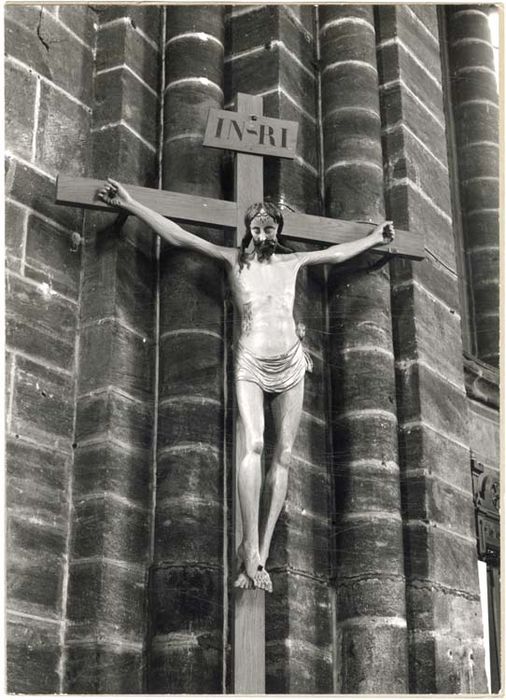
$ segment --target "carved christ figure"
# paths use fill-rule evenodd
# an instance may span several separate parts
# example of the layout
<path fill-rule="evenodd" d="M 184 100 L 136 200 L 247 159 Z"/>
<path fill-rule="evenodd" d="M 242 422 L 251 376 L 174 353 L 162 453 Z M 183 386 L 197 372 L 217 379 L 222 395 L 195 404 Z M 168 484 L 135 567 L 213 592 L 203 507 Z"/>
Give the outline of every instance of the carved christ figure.
<path fill-rule="evenodd" d="M 302 347 L 293 315 L 297 273 L 305 265 L 340 263 L 374 247 L 392 241 L 394 234 L 392 222 L 385 222 L 377 226 L 368 236 L 355 241 L 331 246 L 323 250 L 311 252 L 289 252 L 277 239 L 283 228 L 283 218 L 279 209 L 271 203 L 252 204 L 245 214 L 246 233 L 239 249 L 216 245 L 188 232 L 175 223 L 134 200 L 123 186 L 109 178 L 97 194 L 107 204 L 121 208 L 141 219 L 171 245 L 190 249 L 218 260 L 226 267 L 235 305 L 240 315 L 241 329 L 235 352 L 235 386 L 238 409 L 244 437 L 244 454 L 238 468 L 238 489 L 243 530 L 243 538 L 237 552 L 240 568 L 234 585 L 241 588 L 257 588 L 272 591 L 271 579 L 265 567 L 275 526 L 286 498 L 291 455 L 302 411 L 305 372 L 310 361 Z M 264 394 L 270 394 L 276 435 L 273 459 L 262 487 L 261 459 L 263 448 L 264 422 Z M 253 240 L 253 252 L 246 251 Z"/>

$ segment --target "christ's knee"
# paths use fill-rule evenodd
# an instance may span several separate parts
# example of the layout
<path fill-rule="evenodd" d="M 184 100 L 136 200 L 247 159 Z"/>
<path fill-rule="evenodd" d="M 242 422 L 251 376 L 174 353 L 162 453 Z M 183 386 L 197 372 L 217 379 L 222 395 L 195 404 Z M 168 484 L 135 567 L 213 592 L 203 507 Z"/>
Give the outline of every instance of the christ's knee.
<path fill-rule="evenodd" d="M 246 451 L 246 456 L 251 457 L 261 457 L 264 447 L 264 442 L 262 438 L 256 438 L 254 439 L 246 440 L 246 446 L 245 453 Z"/>
<path fill-rule="evenodd" d="M 276 451 L 273 466 L 275 465 L 280 469 L 288 471 L 290 467 L 292 459 L 292 446 L 287 446 L 281 445 Z"/>

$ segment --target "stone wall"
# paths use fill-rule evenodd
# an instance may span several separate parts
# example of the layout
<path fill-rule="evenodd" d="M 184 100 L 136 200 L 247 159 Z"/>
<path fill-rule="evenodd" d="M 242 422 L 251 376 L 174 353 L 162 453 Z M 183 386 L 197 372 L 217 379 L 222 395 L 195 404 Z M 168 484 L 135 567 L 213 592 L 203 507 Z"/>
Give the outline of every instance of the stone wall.
<path fill-rule="evenodd" d="M 6 11 L 6 176 L 8 591 L 9 691 L 32 693 L 231 693 L 233 624 L 231 356 L 233 318 L 222 270 L 213 261 L 159 244 L 139 221 L 54 205 L 56 173 L 118 178 L 124 182 L 220 198 L 232 198 L 232 157 L 201 145 L 208 107 L 232 108 L 237 90 L 264 96 L 264 114 L 300 122 L 296 160 L 265 159 L 265 194 L 297 211 L 351 219 L 393 219 L 396 226 L 424 235 L 428 259 L 419 263 L 395 261 L 375 269 L 373 256 L 362 256 L 341 269 L 310 269 L 298 279 L 296 318 L 307 326 L 305 343 L 313 358 L 285 507 L 275 533 L 269 566 L 276 591 L 266 598 L 266 692 L 271 693 L 476 693 L 485 690 L 470 454 L 496 479 L 498 464 L 496 341 L 496 237 L 492 161 L 488 159 L 471 183 L 465 154 L 482 140 L 494 142 L 494 124 L 483 138 L 476 129 L 459 137 L 459 185 L 479 203 L 464 211 L 481 360 L 463 362 L 459 293 L 444 104 L 446 85 L 437 7 L 333 5 L 8 7 Z M 456 9 L 448 26 L 456 46 L 480 46 L 480 51 L 454 55 L 456 73 L 491 72 L 481 9 L 462 14 Z M 477 109 L 491 94 L 467 95 L 468 80 L 456 90 L 460 109 Z M 194 226 L 193 231 L 222 245 L 233 244 L 224 232 Z M 272 424 L 267 420 L 267 454 L 272 446 Z"/>

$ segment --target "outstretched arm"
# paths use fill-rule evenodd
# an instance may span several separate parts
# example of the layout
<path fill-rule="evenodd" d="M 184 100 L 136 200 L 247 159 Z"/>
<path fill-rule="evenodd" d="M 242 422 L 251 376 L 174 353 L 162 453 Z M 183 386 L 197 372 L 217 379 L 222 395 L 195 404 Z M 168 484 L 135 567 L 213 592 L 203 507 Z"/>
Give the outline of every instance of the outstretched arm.
<path fill-rule="evenodd" d="M 109 205 L 122 208 L 129 213 L 135 215 L 147 224 L 158 234 L 170 244 L 177 247 L 192 249 L 214 258 L 232 263 L 236 255 L 235 249 L 213 244 L 187 231 L 174 222 L 162 216 L 134 199 L 122 185 L 109 177 L 106 184 L 97 192 L 97 196 Z"/>
<path fill-rule="evenodd" d="M 394 229 L 392 221 L 385 221 L 372 230 L 367 236 L 352 242 L 333 245 L 326 249 L 319 251 L 295 253 L 301 266 L 325 263 L 335 264 L 343 262 L 361 253 L 378 246 L 392 242 L 394 238 Z"/>

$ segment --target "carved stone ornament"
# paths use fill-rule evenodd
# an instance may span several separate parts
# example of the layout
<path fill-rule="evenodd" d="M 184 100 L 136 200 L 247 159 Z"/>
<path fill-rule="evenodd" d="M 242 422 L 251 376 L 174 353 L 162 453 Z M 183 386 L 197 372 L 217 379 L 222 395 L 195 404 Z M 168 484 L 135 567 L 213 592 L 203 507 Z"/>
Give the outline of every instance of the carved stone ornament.
<path fill-rule="evenodd" d="M 497 475 L 488 469 L 485 465 L 472 457 L 473 495 L 475 506 L 479 557 L 487 561 L 498 562 L 500 547 L 500 525 L 499 514 L 500 498 L 499 483 Z"/>

